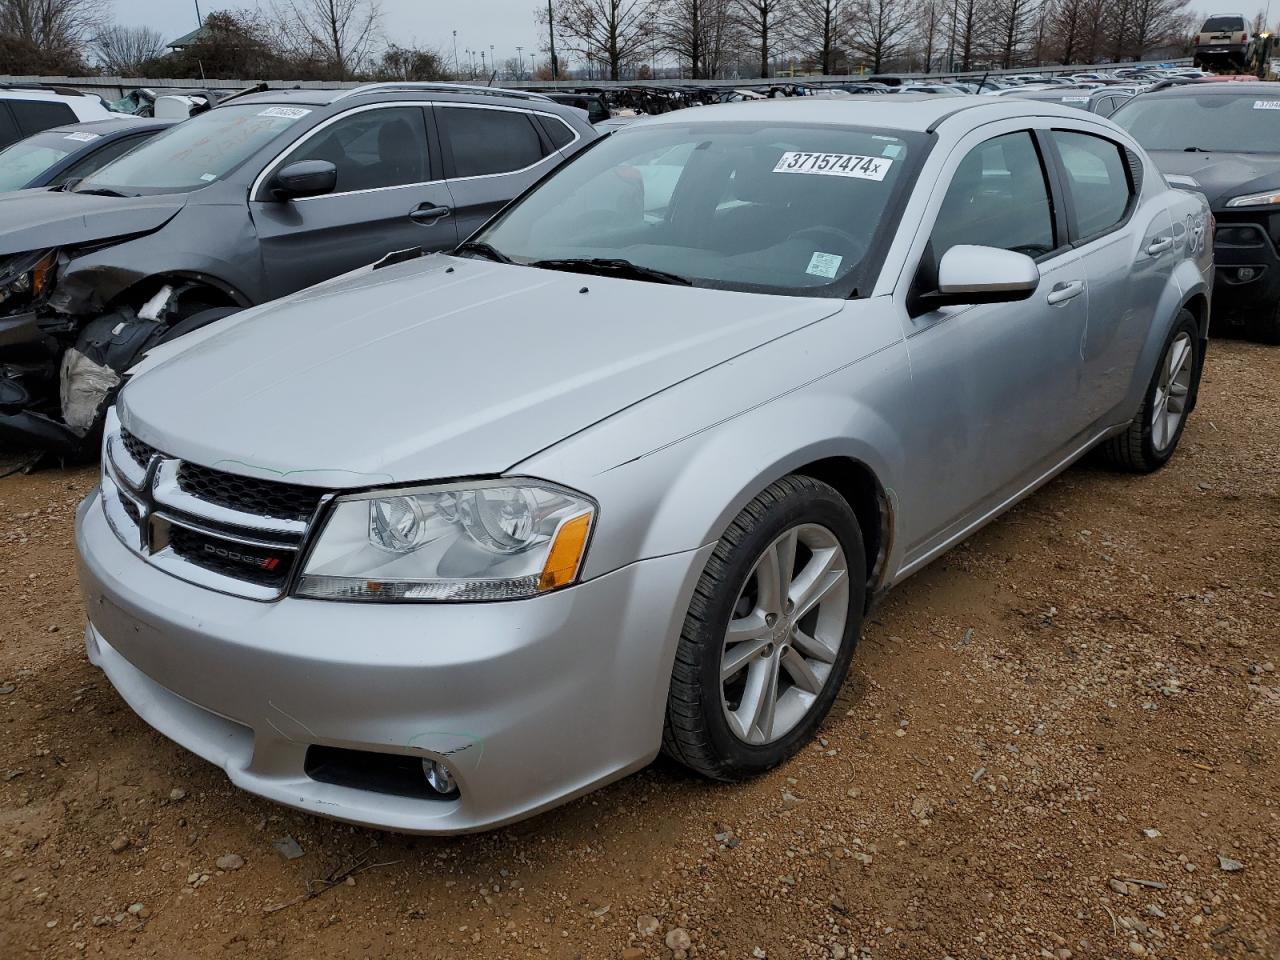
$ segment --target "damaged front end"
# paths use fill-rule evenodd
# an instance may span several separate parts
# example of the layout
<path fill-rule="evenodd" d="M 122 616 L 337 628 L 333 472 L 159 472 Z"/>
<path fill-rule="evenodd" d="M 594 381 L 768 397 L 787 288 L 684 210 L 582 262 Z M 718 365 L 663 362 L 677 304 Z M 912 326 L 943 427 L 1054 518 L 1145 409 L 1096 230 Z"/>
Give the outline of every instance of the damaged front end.
<path fill-rule="evenodd" d="M 159 319 L 175 295 L 174 287 L 166 284 L 138 310 L 125 306 L 98 313 L 93 299 L 71 296 L 57 284 L 69 261 L 66 254 L 55 249 L 13 255 L 0 261 L 0 450 L 10 454 L 27 451 L 50 454 L 66 461 L 94 452 L 103 414 L 120 385 L 125 371 L 166 333 L 167 325 Z"/>

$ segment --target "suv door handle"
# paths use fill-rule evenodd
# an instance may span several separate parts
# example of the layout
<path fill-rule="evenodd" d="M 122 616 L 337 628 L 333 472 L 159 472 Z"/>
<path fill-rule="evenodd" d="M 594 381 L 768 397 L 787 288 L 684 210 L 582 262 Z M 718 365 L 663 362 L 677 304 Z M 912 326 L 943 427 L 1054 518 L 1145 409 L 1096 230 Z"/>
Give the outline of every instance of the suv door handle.
<path fill-rule="evenodd" d="M 451 208 L 447 206 L 429 203 L 423 203 L 408 214 L 409 219 L 421 224 L 429 224 L 449 215 L 453 212 Z"/>
<path fill-rule="evenodd" d="M 1053 286 L 1047 297 L 1047 302 L 1051 305 L 1056 305 L 1064 303 L 1080 295 L 1085 289 L 1084 281 L 1076 280 L 1068 282 L 1061 282 Z"/>
<path fill-rule="evenodd" d="M 1152 242 L 1146 249 L 1146 253 L 1152 256 L 1156 256 L 1172 248 L 1174 244 L 1174 237 L 1161 237 Z"/>

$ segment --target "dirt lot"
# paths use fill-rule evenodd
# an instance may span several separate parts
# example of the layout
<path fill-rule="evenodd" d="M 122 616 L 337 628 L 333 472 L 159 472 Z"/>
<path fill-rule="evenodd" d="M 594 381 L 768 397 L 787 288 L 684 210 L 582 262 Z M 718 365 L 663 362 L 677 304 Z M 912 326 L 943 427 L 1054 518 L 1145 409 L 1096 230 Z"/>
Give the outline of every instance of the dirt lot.
<path fill-rule="evenodd" d="M 235 791 L 220 772 L 152 732 L 85 660 L 70 540 L 74 505 L 95 480 L 92 470 L 52 471 L 0 481 L 0 957 L 134 956 L 615 958 L 688 956 L 758 958 L 1280 957 L 1280 519 L 1280 350 L 1215 340 L 1199 408 L 1172 468 L 1144 479 L 1078 467 L 899 590 L 875 615 L 822 741 L 770 776 L 742 787 L 708 786 L 661 759 L 641 774 L 530 822 L 486 836 L 441 840 L 382 835 L 304 816 Z M 290 835 L 304 854 L 288 861 L 272 842 Z"/>

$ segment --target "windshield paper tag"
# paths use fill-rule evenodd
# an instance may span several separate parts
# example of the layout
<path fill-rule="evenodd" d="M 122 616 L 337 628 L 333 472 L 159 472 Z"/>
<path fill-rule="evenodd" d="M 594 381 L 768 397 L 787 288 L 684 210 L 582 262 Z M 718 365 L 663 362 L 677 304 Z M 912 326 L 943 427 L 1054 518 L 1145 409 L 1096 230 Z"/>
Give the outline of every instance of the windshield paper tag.
<path fill-rule="evenodd" d="M 1253 109 L 1258 110 L 1280 110 L 1280 100 L 1258 100 L 1254 102 Z"/>
<path fill-rule="evenodd" d="M 848 154 L 789 151 L 783 153 L 773 170 L 774 173 L 804 174 L 850 177 L 878 181 L 882 181 L 889 171 L 893 163 L 892 159 Z"/>
<path fill-rule="evenodd" d="M 263 117 L 269 117 L 296 120 L 306 116 L 312 111 L 308 109 L 282 106 L 270 107 L 260 112 L 256 115 Z"/>
<path fill-rule="evenodd" d="M 101 136 L 99 134 L 87 132 L 76 132 L 67 135 L 63 138 L 70 141 L 87 143 L 97 139 Z"/>
<path fill-rule="evenodd" d="M 805 273 L 830 279 L 836 276 L 843 258 L 838 255 L 820 252 L 814 252 Z"/>
<path fill-rule="evenodd" d="M 1089 97 L 1085 96 L 1063 96 L 1060 102 L 1067 103 L 1086 103 L 1089 101 Z"/>

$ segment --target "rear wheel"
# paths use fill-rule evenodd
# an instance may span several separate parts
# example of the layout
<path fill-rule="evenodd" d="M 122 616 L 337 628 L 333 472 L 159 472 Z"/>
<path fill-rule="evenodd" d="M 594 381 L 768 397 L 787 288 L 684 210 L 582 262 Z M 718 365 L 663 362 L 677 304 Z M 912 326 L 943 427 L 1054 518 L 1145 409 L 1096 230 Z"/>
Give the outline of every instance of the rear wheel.
<path fill-rule="evenodd" d="M 865 595 L 865 558 L 861 533 L 851 508 L 832 487 L 808 477 L 789 476 L 771 485 L 739 514 L 719 542 L 695 590 L 678 647 L 664 729 L 664 750 L 683 764 L 712 779 L 737 780 L 766 771 L 792 756 L 812 735 L 829 710 L 846 675 L 860 629 Z"/>
<path fill-rule="evenodd" d="M 1250 319 L 1245 328 L 1248 338 L 1260 343 L 1272 345 L 1280 344 L 1280 304 L 1276 309 L 1267 314 L 1259 314 Z"/>
<path fill-rule="evenodd" d="M 1150 472 L 1159 468 L 1172 457 L 1185 427 L 1187 416 L 1195 404 L 1200 375 L 1202 342 L 1196 320 L 1189 311 L 1182 309 L 1161 353 L 1139 413 L 1124 433 L 1105 442 L 1100 449 L 1102 456 L 1113 465 L 1136 472 Z"/>

